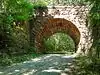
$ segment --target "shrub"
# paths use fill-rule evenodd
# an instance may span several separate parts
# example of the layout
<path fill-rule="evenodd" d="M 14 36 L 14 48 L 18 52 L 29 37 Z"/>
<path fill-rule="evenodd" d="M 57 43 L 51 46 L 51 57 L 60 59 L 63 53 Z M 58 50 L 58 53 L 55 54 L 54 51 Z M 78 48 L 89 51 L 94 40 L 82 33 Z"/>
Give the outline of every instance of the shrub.
<path fill-rule="evenodd" d="M 54 52 L 58 51 L 59 53 L 59 51 L 64 52 L 62 51 L 67 52 L 74 52 L 75 48 L 75 45 L 72 39 L 67 35 L 63 33 L 57 33 L 51 36 L 51 37 L 44 41 L 44 45 L 46 50 L 49 51 L 53 52 L 54 50 Z"/>

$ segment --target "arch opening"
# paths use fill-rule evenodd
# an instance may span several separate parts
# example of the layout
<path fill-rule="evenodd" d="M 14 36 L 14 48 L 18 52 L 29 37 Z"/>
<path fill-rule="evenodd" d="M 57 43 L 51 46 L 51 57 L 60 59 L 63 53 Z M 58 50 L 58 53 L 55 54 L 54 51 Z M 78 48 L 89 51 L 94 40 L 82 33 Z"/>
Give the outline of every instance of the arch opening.
<path fill-rule="evenodd" d="M 37 48 L 37 52 L 44 52 L 45 50 L 43 46 L 43 38 L 48 38 L 54 34 L 58 32 L 61 32 L 65 33 L 71 37 L 75 43 L 75 52 L 77 49 L 78 45 L 80 41 L 80 33 L 78 29 L 72 22 L 65 19 L 57 18 L 50 18 L 52 19 L 48 19 L 46 22 L 46 23 L 43 24 L 37 32 L 36 34 L 35 41 L 35 47 Z"/>
<path fill-rule="evenodd" d="M 43 43 L 45 51 L 45 53 L 60 53 L 73 54 L 75 51 L 75 43 L 71 37 L 65 33 L 57 32 L 58 33 L 54 33 L 53 35 L 46 39 L 44 37 L 44 43 Z"/>

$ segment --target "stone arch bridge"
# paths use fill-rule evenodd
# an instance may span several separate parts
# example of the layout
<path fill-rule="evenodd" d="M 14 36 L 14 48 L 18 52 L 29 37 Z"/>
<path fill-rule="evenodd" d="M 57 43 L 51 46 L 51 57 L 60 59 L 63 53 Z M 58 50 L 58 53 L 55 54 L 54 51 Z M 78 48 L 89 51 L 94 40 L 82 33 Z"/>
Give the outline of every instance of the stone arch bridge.
<path fill-rule="evenodd" d="M 87 15 L 89 11 L 89 7 L 87 6 L 76 6 L 73 5 L 69 6 L 58 6 L 52 7 L 48 6 L 48 11 L 45 13 L 43 12 L 41 17 L 41 14 L 37 16 L 39 17 L 35 18 L 38 19 L 35 23 L 34 21 L 34 25 L 35 25 L 32 30 L 33 30 L 33 31 L 35 34 L 35 46 L 38 48 L 39 52 L 41 52 L 40 50 L 43 48 L 42 43 L 43 42 L 42 39 L 44 37 L 48 37 L 55 33 L 59 31 L 62 31 L 66 33 L 70 36 L 71 36 L 75 43 L 75 45 L 77 49 L 77 51 L 75 52 L 80 53 L 87 53 L 88 49 L 90 48 L 92 40 L 91 42 L 91 39 L 90 34 L 91 34 L 88 28 L 87 26 L 86 28 L 86 25 Z M 39 26 L 40 26 L 40 28 L 36 27 Z"/>

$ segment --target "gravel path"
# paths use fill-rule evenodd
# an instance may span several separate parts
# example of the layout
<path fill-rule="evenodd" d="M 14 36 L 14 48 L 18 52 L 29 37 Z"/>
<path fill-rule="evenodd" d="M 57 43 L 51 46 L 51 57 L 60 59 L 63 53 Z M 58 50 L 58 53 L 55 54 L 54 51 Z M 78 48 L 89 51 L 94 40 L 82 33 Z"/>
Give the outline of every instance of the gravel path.
<path fill-rule="evenodd" d="M 73 63 L 74 58 L 73 56 L 69 56 L 62 54 L 46 54 L 48 55 L 44 55 L 40 57 L 33 59 L 29 61 L 26 61 L 22 63 L 16 64 L 18 65 L 14 65 L 7 67 L 3 67 L 1 68 L 0 66 L 0 75 L 73 75 L 68 73 L 68 72 L 72 72 L 71 71 L 70 67 L 73 67 L 72 61 Z"/>

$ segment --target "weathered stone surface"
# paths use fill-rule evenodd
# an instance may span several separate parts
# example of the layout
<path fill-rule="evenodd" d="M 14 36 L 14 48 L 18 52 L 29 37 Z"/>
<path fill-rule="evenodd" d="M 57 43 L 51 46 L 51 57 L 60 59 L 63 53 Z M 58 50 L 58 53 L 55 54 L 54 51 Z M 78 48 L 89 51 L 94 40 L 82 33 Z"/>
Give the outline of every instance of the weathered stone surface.
<path fill-rule="evenodd" d="M 38 52 L 41 52 L 42 48 L 44 51 L 43 44 L 43 38 L 47 38 L 54 34 L 54 33 L 59 32 L 63 32 L 69 35 L 74 41 L 76 46 L 79 44 L 80 38 L 80 33 L 76 26 L 71 22 L 65 19 L 55 18 L 56 19 L 51 18 L 53 19 L 48 19 L 47 23 L 43 25 L 43 26 L 38 32 L 38 34 L 37 32 L 35 39 L 36 37 L 35 41 L 36 47 L 39 49 L 37 50 L 41 50 Z"/>
<path fill-rule="evenodd" d="M 62 30 L 63 32 L 67 32 L 67 34 L 69 34 L 74 40 L 77 46 L 77 44 L 78 44 L 78 48 L 77 53 L 83 52 L 81 53 L 87 53 L 89 48 L 90 48 L 92 44 L 91 35 L 90 37 L 91 33 L 86 25 L 87 17 L 87 15 L 90 9 L 89 7 L 85 5 L 81 6 L 75 5 L 77 6 L 72 5 L 70 6 L 62 6 L 48 7 L 48 14 L 40 19 L 42 21 L 37 24 L 42 25 L 38 31 L 35 31 L 37 32 L 35 33 L 39 35 L 36 35 L 35 43 L 36 43 L 36 46 L 41 48 L 42 49 L 41 43 L 42 41 L 43 40 L 39 41 L 39 39 L 43 39 L 41 37 L 50 36 L 55 33 L 56 33 L 58 29 L 60 31 Z M 49 21 L 47 20 L 45 19 L 49 19 Z M 55 20 L 60 19 L 57 21 Z M 79 41 L 79 38 L 80 39 L 80 43 Z M 65 19 L 66 21 L 66 22 L 64 21 Z M 56 18 L 58 19 L 53 19 Z M 62 19 L 62 23 L 61 21 Z M 80 31 L 80 35 L 79 33 Z M 78 39 L 76 39 L 77 37 Z M 75 31 L 77 32 L 74 32 Z M 73 34 L 74 33 L 76 34 Z M 79 42 L 79 45 L 78 43 Z"/>
<path fill-rule="evenodd" d="M 90 7 L 85 5 L 81 6 L 75 5 L 69 5 L 71 6 L 67 5 L 69 6 L 55 6 L 55 8 L 49 7 L 47 8 L 49 8 L 48 11 L 49 9 L 48 13 L 50 14 L 55 18 L 62 18 L 66 19 L 70 21 L 77 27 L 80 32 L 81 36 L 80 38 L 80 42 L 78 47 L 79 47 L 77 51 L 77 53 L 84 52 L 85 54 L 90 47 L 92 43 L 91 36 L 90 37 L 91 33 L 86 25 L 87 15 L 89 13 Z M 81 51 L 82 50 L 84 51 Z"/>

